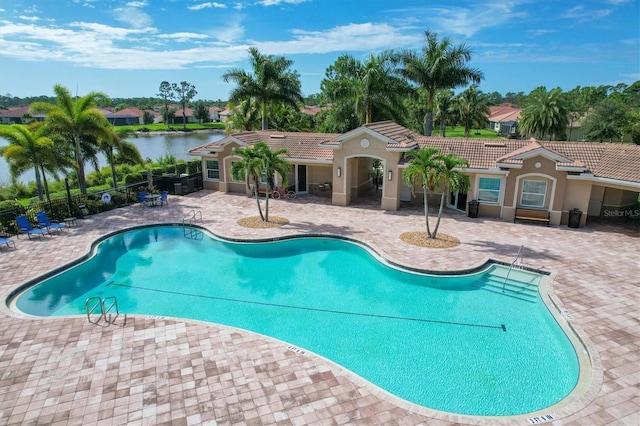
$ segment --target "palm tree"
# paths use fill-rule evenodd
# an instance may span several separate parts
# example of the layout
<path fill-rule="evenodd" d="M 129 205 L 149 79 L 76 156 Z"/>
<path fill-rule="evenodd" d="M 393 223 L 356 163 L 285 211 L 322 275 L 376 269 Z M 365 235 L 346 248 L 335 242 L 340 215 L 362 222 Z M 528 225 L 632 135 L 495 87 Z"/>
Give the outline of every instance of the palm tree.
<path fill-rule="evenodd" d="M 446 134 L 446 127 L 447 121 L 454 111 L 454 105 L 453 98 L 454 100 L 454 95 L 453 91 L 449 90 L 444 90 L 437 93 L 434 99 L 434 119 L 439 121 L 440 125 L 440 136 L 445 138 Z"/>
<path fill-rule="evenodd" d="M 253 146 L 249 146 L 242 148 L 234 148 L 231 154 L 241 157 L 241 161 L 234 162 L 231 170 L 233 178 L 239 180 L 244 176 L 248 189 L 253 183 L 254 193 L 261 220 L 268 223 L 268 216 L 269 198 L 275 189 L 275 173 L 281 175 L 282 186 L 286 186 L 288 182 L 288 173 L 290 169 L 290 164 L 282 155 L 288 155 L 288 151 L 284 147 L 273 152 L 265 142 L 259 142 Z M 264 175 L 267 183 L 267 188 L 265 196 L 266 203 L 265 208 L 265 214 L 262 213 L 259 197 L 259 186 Z"/>
<path fill-rule="evenodd" d="M 413 150 L 406 153 L 405 157 L 408 161 L 407 167 L 403 170 L 402 177 L 403 181 L 412 188 L 412 192 L 415 197 L 414 187 L 421 186 L 423 190 L 424 204 L 424 208 L 427 236 L 429 238 L 434 238 L 430 230 L 428 211 L 428 191 L 433 191 L 437 188 L 438 182 L 437 180 L 440 174 L 439 170 L 441 167 L 440 152 L 437 148 L 429 147 L 424 147 L 418 150 Z"/>
<path fill-rule="evenodd" d="M 0 127 L 0 137 L 9 141 L 9 145 L 0 147 L 0 153 L 6 160 L 10 167 L 10 171 L 13 179 L 17 178 L 21 174 L 28 169 L 34 167 L 35 179 L 39 200 L 44 200 L 42 182 L 41 167 L 47 156 L 50 156 L 54 149 L 54 143 L 49 137 L 45 135 L 43 126 L 36 127 L 19 124 L 11 124 L 13 125 Z"/>
<path fill-rule="evenodd" d="M 460 192 L 467 193 L 469 186 L 469 177 L 455 169 L 469 167 L 469 162 L 465 159 L 460 158 L 453 154 L 442 155 L 437 159 L 441 162 L 441 166 L 438 170 L 437 181 L 442 184 L 441 200 L 436 224 L 431 238 L 436 238 L 446 197 L 451 192 L 456 193 Z"/>
<path fill-rule="evenodd" d="M 45 121 L 48 131 L 52 135 L 58 135 L 64 137 L 74 148 L 77 167 L 79 188 L 82 194 L 86 194 L 86 187 L 84 161 L 87 157 L 94 160 L 97 153 L 96 147 L 91 143 L 103 138 L 109 138 L 110 125 L 102 113 L 96 108 L 98 104 L 109 100 L 105 94 L 98 92 L 92 92 L 74 100 L 67 88 L 60 85 L 55 85 L 56 101 L 55 105 L 42 102 L 36 102 L 31 105 L 31 111 L 43 112 L 47 113 Z"/>
<path fill-rule="evenodd" d="M 118 152 L 120 158 L 134 164 L 144 165 L 144 161 L 136 145 L 123 139 L 130 136 L 135 136 L 134 132 L 127 130 L 121 130 L 113 131 L 111 128 L 109 138 L 103 138 L 97 141 L 100 148 L 105 154 L 108 163 L 111 169 L 113 184 L 113 188 L 117 190 L 117 183 L 116 164 L 114 150 Z"/>
<path fill-rule="evenodd" d="M 267 183 L 265 210 L 265 216 L 264 220 L 268 222 L 269 197 L 275 190 L 275 174 L 281 175 L 282 187 L 286 188 L 288 183 L 288 174 L 291 167 L 289 161 L 282 157 L 289 154 L 287 149 L 283 148 L 272 151 L 267 144 L 263 142 L 260 142 L 254 146 L 259 150 L 261 157 L 263 167 L 263 171 L 266 175 Z"/>
<path fill-rule="evenodd" d="M 261 124 L 258 114 L 258 109 L 256 109 L 252 99 L 244 99 L 237 106 L 232 102 L 228 102 L 227 107 L 230 111 L 233 111 L 227 122 L 226 130 L 228 135 L 233 130 L 245 130 L 247 131 L 259 129 Z"/>
<path fill-rule="evenodd" d="M 366 62 L 361 62 L 350 55 L 341 55 L 334 64 L 327 69 L 325 78 L 321 84 L 322 92 L 332 106 L 332 113 L 336 115 L 338 122 L 348 122 L 350 117 L 357 117 L 357 125 L 385 119 L 391 119 L 397 122 L 402 121 L 405 115 L 405 108 L 403 102 L 404 97 L 412 93 L 406 81 L 398 76 L 396 66 L 399 62 L 399 56 L 389 50 L 377 55 L 371 54 Z"/>
<path fill-rule="evenodd" d="M 464 137 L 469 138 L 469 130 L 473 127 L 479 128 L 482 127 L 490 111 L 485 98 L 481 91 L 477 90 L 477 85 L 472 85 L 466 90 L 460 93 L 456 98 L 455 105 L 458 115 L 463 123 L 464 127 Z"/>
<path fill-rule="evenodd" d="M 256 105 L 261 110 L 262 130 L 268 130 L 268 106 L 273 103 L 286 103 L 297 109 L 297 103 L 302 101 L 300 90 L 301 85 L 298 73 L 289 69 L 293 62 L 283 57 L 278 57 L 271 55 L 262 55 L 254 46 L 248 49 L 251 56 L 250 60 L 254 75 L 248 73 L 244 70 L 238 68 L 227 71 L 222 77 L 225 82 L 234 81 L 238 86 L 231 91 L 230 100 L 236 103 L 249 99 L 253 99 Z"/>
<path fill-rule="evenodd" d="M 555 137 L 562 137 L 569 122 L 569 115 L 567 107 L 567 103 L 561 89 L 557 88 L 547 92 L 546 88 L 541 86 L 533 90 L 528 97 L 520 119 L 519 126 L 522 131 L 531 134 L 539 139 L 543 139 L 548 135 L 550 141 Z"/>
<path fill-rule="evenodd" d="M 251 185 L 253 185 L 253 190 L 261 220 L 265 221 L 259 198 L 259 186 L 263 171 L 263 167 L 260 150 L 255 146 L 247 146 L 242 148 L 233 148 L 232 155 L 240 157 L 240 161 L 233 162 L 231 172 L 234 179 L 237 180 L 244 178 L 248 189 L 251 189 Z"/>
<path fill-rule="evenodd" d="M 466 85 L 470 82 L 479 83 L 483 77 L 483 73 L 477 69 L 467 67 L 466 63 L 471 59 L 471 50 L 463 44 L 454 46 L 449 38 L 445 37 L 440 42 L 436 33 L 426 29 L 425 34 L 425 44 L 420 55 L 410 51 L 402 53 L 402 60 L 404 65 L 400 72 L 405 78 L 426 90 L 428 94 L 426 114 L 424 120 L 424 134 L 430 137 L 433 125 L 434 98 L 438 90 L 453 88 Z"/>

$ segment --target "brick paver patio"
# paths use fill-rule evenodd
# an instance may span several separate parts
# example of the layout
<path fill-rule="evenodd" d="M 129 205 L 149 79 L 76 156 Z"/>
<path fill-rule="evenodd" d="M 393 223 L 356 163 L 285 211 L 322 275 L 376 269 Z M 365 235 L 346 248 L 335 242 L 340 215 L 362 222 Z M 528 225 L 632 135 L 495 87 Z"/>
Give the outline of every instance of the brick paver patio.
<path fill-rule="evenodd" d="M 3 304 L 0 313 L 0 424 L 118 425 L 122 424 L 221 425 L 233 424 L 264 425 L 351 424 L 370 425 L 529 424 L 527 416 L 507 418 L 475 418 L 438 412 L 410 404 L 388 394 L 329 361 L 309 353 L 300 354 L 288 349 L 286 344 L 254 333 L 214 324 L 157 317 L 128 316 L 126 322 L 105 327 L 88 324 L 87 318 L 25 318 Z M 238 218 L 257 215 L 255 201 L 245 196 L 202 191 L 183 197 L 170 197 L 168 207 L 144 208 L 132 206 L 83 219 L 68 233 L 44 239 L 17 239 L 17 250 L 4 248 L 0 254 L 0 293 L 4 299 L 19 286 L 86 254 L 95 238 L 127 227 L 153 223 L 179 222 L 191 209 L 202 212 L 204 226 L 219 236 L 250 239 L 312 233 L 344 235 L 365 242 L 394 263 L 430 270 L 452 270 L 476 267 L 490 258 L 510 262 L 522 244 L 527 265 L 551 272 L 549 291 L 565 319 L 576 329 L 593 356 L 594 374 L 582 396 L 550 411 L 557 416 L 554 425 L 640 425 L 640 401 L 639 228 L 633 224 L 603 223 L 575 229 L 466 218 L 462 213 L 446 212 L 439 231 L 459 237 L 461 244 L 454 249 L 427 249 L 407 245 L 398 238 L 401 232 L 423 230 L 424 219 L 420 207 L 406 207 L 397 212 L 383 212 L 365 200 L 348 207 L 332 207 L 326 198 L 309 196 L 290 201 L 271 201 L 270 214 L 288 218 L 291 224 L 278 228 L 256 230 L 237 226 Z"/>

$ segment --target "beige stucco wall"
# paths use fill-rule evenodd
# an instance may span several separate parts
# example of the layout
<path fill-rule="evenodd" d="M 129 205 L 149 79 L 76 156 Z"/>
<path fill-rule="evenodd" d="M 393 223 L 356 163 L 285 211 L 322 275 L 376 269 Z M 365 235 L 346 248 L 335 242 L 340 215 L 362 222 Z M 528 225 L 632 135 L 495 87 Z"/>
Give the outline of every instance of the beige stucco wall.
<path fill-rule="evenodd" d="M 582 211 L 582 215 L 580 225 L 584 225 L 586 222 L 592 190 L 592 182 L 583 180 L 567 180 L 564 193 L 563 194 L 562 215 L 560 224 L 568 224 L 569 211 L 573 209 L 578 209 Z"/>
<path fill-rule="evenodd" d="M 397 166 L 401 156 L 402 152 L 387 152 L 387 142 L 368 134 L 359 134 L 343 141 L 340 149 L 334 150 L 333 179 L 333 185 L 332 204 L 346 206 L 351 202 L 353 197 L 357 195 L 359 190 L 364 191 L 366 186 L 369 190 L 372 184 L 369 175 L 371 167 L 371 158 L 377 158 L 382 160 L 384 172 L 381 207 L 386 210 L 397 210 L 399 206 L 399 186 L 400 178 Z M 392 181 L 388 180 L 388 171 L 392 171 Z M 368 145 L 361 142 L 365 138 L 369 141 Z M 340 168 L 340 177 L 338 177 L 338 168 Z"/>
<path fill-rule="evenodd" d="M 537 156 L 523 160 L 523 165 L 521 169 L 514 168 L 510 169 L 506 185 L 503 214 L 503 220 L 512 220 L 515 215 L 515 209 L 520 206 L 522 185 L 525 180 L 534 180 L 547 182 L 547 191 L 543 209 L 550 211 L 550 224 L 557 225 L 561 224 L 562 216 L 563 200 L 567 182 L 567 172 L 556 170 L 556 161 L 542 156 Z"/>

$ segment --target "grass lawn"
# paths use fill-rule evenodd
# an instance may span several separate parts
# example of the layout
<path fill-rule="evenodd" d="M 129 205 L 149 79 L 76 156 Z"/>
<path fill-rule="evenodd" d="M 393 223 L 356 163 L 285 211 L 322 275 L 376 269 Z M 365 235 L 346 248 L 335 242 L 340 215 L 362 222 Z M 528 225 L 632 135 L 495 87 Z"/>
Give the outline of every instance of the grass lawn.
<path fill-rule="evenodd" d="M 495 131 L 487 129 L 471 129 L 469 132 L 469 138 L 488 139 L 505 139 L 495 132 Z M 450 138 L 464 138 L 464 126 L 452 126 L 454 127 L 446 126 L 445 137 Z M 439 136 L 439 126 L 435 126 L 432 132 L 432 136 Z"/>

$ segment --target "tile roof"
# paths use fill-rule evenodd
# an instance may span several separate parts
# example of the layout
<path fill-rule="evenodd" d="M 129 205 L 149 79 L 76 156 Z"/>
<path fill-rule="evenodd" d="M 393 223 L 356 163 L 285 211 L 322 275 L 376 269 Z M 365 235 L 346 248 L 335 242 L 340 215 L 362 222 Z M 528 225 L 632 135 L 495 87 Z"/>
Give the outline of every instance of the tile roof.
<path fill-rule="evenodd" d="M 293 159 L 318 160 L 326 160 L 331 161 L 333 158 L 333 153 L 331 149 L 320 147 L 320 143 L 331 139 L 339 135 L 337 134 L 312 133 L 300 132 L 257 131 L 256 131 L 245 131 L 193 149 L 189 152 L 196 155 L 210 152 L 219 148 L 230 141 L 235 139 L 247 145 L 253 145 L 261 141 L 265 142 L 273 151 L 285 147 L 289 152 L 289 157 Z"/>
<path fill-rule="evenodd" d="M 507 139 L 477 139 L 426 137 L 391 121 L 382 121 L 361 126 L 393 141 L 387 144 L 388 148 L 436 147 L 446 154 L 453 153 L 468 160 L 471 168 L 478 169 L 498 169 L 498 163 L 520 164 L 523 160 L 516 157 L 536 149 L 544 148 L 562 159 L 557 159 L 557 166 L 564 167 L 586 168 L 587 172 L 599 177 L 635 182 L 640 182 L 640 146 L 603 143 L 547 141 Z M 339 146 L 341 134 L 306 133 L 267 131 L 249 131 L 236 134 L 218 141 L 190 150 L 191 155 L 207 154 L 213 149 L 217 149 L 234 138 L 249 146 L 261 141 L 266 142 L 272 149 L 285 148 L 289 150 L 291 158 L 315 160 L 333 160 L 333 150 L 324 147 Z"/>

